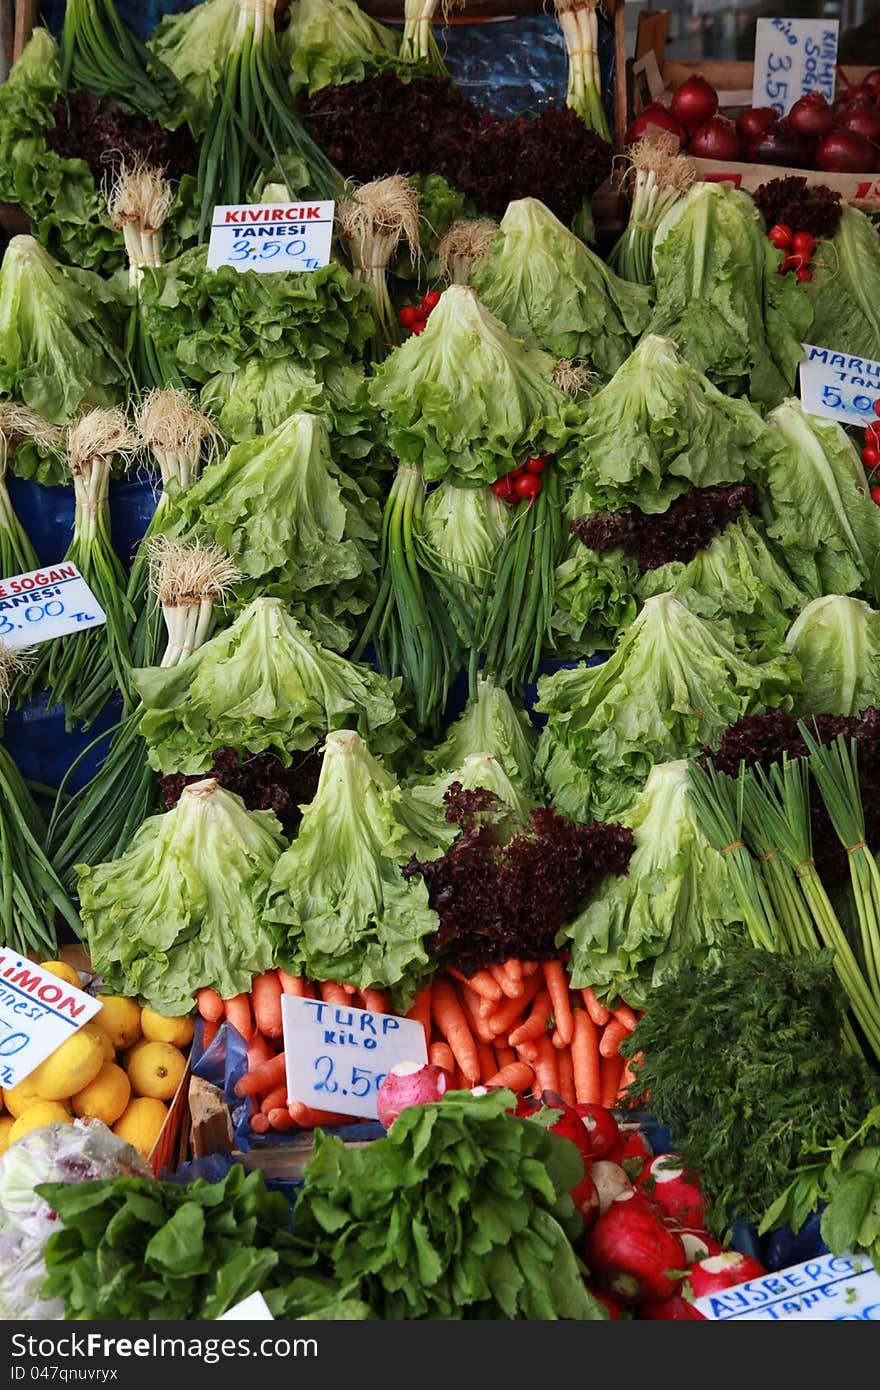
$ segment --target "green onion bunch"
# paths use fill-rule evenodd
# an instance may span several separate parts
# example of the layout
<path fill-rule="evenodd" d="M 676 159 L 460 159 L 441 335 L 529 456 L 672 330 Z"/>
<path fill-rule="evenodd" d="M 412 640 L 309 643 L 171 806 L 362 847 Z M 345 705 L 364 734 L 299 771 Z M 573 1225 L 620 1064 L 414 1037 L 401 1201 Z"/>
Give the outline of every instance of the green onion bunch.
<path fill-rule="evenodd" d="M 602 99 L 602 89 L 598 47 L 598 25 L 597 0 L 554 0 L 556 16 L 564 37 L 568 58 L 568 86 L 566 104 L 578 114 L 587 126 L 606 140 L 610 140 L 610 130 Z"/>
<path fill-rule="evenodd" d="M 22 432 L 40 441 L 45 448 L 57 448 L 63 436 L 62 431 L 26 407 L 13 403 L 0 403 L 0 579 L 27 572 L 38 567 L 39 562 L 30 540 L 14 509 L 6 484 L 6 474 L 10 455 Z"/>
<path fill-rule="evenodd" d="M 421 73 L 448 77 L 448 70 L 442 56 L 434 34 L 433 23 L 439 0 L 404 0 L 404 28 L 401 38 L 398 57 L 401 63 L 417 67 Z M 442 11 L 445 17 L 451 7 L 449 0 L 443 0 Z"/>
<path fill-rule="evenodd" d="M 63 91 L 85 90 L 100 98 L 110 100 L 122 111 L 139 111 L 154 120 L 166 119 L 182 104 L 184 93 L 174 74 L 140 40 L 120 18 L 113 0 L 67 0 L 60 41 Z"/>
<path fill-rule="evenodd" d="M 608 255 L 608 263 L 618 276 L 631 282 L 645 285 L 652 284 L 654 279 L 652 257 L 655 230 L 661 219 L 684 194 L 696 178 L 695 166 L 688 156 L 679 152 L 679 139 L 671 132 L 657 128 L 626 150 L 628 165 L 620 184 L 630 199 L 630 211 L 628 224 Z"/>
<path fill-rule="evenodd" d="M 365 183 L 337 204 L 336 213 L 339 231 L 348 248 L 353 268 L 354 279 L 369 286 L 374 300 L 378 330 L 372 349 L 372 359 L 379 362 L 389 349 L 402 341 L 401 329 L 391 299 L 388 284 L 388 267 L 402 239 L 407 243 L 411 268 L 415 271 L 420 255 L 419 226 L 419 194 L 416 185 L 403 175 L 396 174 L 389 177 Z"/>

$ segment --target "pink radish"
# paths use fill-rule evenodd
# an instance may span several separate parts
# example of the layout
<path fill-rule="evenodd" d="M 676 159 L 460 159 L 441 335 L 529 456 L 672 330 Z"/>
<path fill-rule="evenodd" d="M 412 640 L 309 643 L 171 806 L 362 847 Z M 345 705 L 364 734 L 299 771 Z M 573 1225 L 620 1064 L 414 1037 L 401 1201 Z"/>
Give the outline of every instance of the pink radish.
<path fill-rule="evenodd" d="M 447 1074 L 438 1066 L 428 1063 L 416 1063 L 402 1062 L 393 1065 L 380 1084 L 377 1100 L 377 1112 L 380 1123 L 387 1129 L 404 1109 L 410 1106 L 439 1101 L 444 1094 L 448 1083 Z"/>
<path fill-rule="evenodd" d="M 679 1156 L 673 1153 L 658 1155 L 649 1162 L 636 1179 L 636 1186 L 650 1195 L 678 1222 L 692 1228 L 701 1228 L 703 1224 L 704 1199 L 694 1175 L 686 1173 Z"/>

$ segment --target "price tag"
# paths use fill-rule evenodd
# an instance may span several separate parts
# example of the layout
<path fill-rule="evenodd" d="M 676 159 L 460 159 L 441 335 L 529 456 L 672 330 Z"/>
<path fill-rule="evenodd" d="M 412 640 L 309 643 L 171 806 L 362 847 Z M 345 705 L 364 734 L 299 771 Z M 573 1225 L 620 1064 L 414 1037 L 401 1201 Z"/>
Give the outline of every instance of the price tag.
<path fill-rule="evenodd" d="M 101 1009 L 101 1002 L 8 948 L 3 946 L 0 950 L 0 1087 L 10 1088 L 18 1084 Z"/>
<path fill-rule="evenodd" d="M 798 19 L 775 18 L 757 20 L 753 80 L 752 105 L 758 107 L 772 107 L 784 116 L 800 97 L 811 91 L 819 91 L 830 103 L 834 100 L 839 24 L 837 19 Z"/>
<path fill-rule="evenodd" d="M 714 1294 L 704 1295 L 696 1300 L 696 1308 L 709 1320 L 735 1321 L 758 1320 L 880 1320 L 880 1279 L 868 1257 L 824 1255 Z"/>
<path fill-rule="evenodd" d="M 216 1320 L 275 1320 L 261 1292 L 255 1292 L 217 1318 Z"/>
<path fill-rule="evenodd" d="M 246 205 L 217 205 L 214 209 L 209 241 L 207 268 L 214 270 L 228 265 L 239 271 L 251 270 L 263 273 L 283 271 L 312 271 L 330 263 L 334 201 L 319 201 L 311 203 L 277 203 Z"/>
<path fill-rule="evenodd" d="M 804 356 L 799 367 L 800 398 L 804 408 L 808 413 L 834 419 L 840 423 L 864 427 L 878 418 L 874 411 L 874 403 L 880 399 L 880 362 L 837 352 L 809 344 L 803 344 Z"/>
<path fill-rule="evenodd" d="M 281 999 L 288 1094 L 291 1100 L 298 1100 L 313 1108 L 377 1119 L 377 1093 L 382 1080 L 392 1066 L 401 1062 L 427 1063 L 424 1028 L 418 1021 L 358 1008 L 284 995 Z"/>
<path fill-rule="evenodd" d="M 106 616 L 75 564 L 66 562 L 0 580 L 0 642 L 11 649 L 39 644 L 71 633 L 83 631 L 106 623 Z"/>

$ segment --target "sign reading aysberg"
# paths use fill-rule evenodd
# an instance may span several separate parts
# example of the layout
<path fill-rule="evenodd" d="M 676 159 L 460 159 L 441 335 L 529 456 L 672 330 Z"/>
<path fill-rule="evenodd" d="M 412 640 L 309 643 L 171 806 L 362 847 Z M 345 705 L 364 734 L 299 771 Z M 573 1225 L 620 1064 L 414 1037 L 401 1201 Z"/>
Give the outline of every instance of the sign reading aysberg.
<path fill-rule="evenodd" d="M 262 273 L 284 271 L 312 271 L 330 263 L 334 205 L 332 201 L 277 203 L 241 205 L 218 205 L 214 208 L 208 249 L 207 268 L 214 270 L 227 265 L 238 271 L 252 270 Z"/>

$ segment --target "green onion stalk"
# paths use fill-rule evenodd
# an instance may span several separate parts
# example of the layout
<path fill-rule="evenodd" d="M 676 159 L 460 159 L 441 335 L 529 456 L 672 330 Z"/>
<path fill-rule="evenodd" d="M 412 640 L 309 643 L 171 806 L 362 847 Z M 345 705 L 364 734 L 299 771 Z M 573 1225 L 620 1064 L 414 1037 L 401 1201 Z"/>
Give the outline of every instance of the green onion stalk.
<path fill-rule="evenodd" d="M 138 111 L 157 121 L 167 118 L 184 104 L 185 94 L 173 72 L 150 51 L 120 18 L 113 0 L 67 0 L 60 40 L 63 90 L 80 89 L 112 102 L 123 111 Z"/>
<path fill-rule="evenodd" d="M 58 926 L 61 921 L 79 938 L 82 933 L 78 915 L 44 847 L 47 826 L 16 764 L 8 750 L 0 744 L 0 919 L 3 943 L 11 950 L 33 958 L 55 958 L 58 952 Z M 8 706 L 11 684 L 29 664 L 30 652 L 13 650 L 0 643 L 0 709 Z"/>
<path fill-rule="evenodd" d="M 75 866 L 79 863 L 96 864 L 122 855 L 142 822 L 158 808 L 159 794 L 156 776 L 149 763 L 147 743 L 139 731 L 144 706 L 140 703 L 129 708 L 115 728 L 105 757 L 93 779 L 70 795 L 69 782 L 82 762 L 107 736 L 92 742 L 69 768 L 57 793 L 48 829 L 48 846 L 63 882 L 73 888 L 76 884 Z M 167 645 L 161 666 L 178 665 L 210 637 L 215 624 L 216 606 L 223 603 L 232 586 L 242 575 L 218 547 L 176 542 L 167 536 L 156 536 L 150 544 L 151 586 L 158 599 L 167 631 Z"/>
<path fill-rule="evenodd" d="M 418 728 L 438 727 L 450 685 L 461 668 L 460 630 L 468 631 L 468 614 L 455 585 L 433 559 L 424 535 L 425 482 L 419 467 L 399 466 L 385 506 L 380 547 L 380 582 L 378 594 L 354 652 L 353 659 L 359 659 L 372 643 L 377 665 L 384 675 L 400 676 L 413 701 Z"/>
<path fill-rule="evenodd" d="M 378 329 L 373 345 L 373 361 L 381 361 L 390 348 L 400 343 L 402 335 L 388 289 L 388 267 L 402 239 L 408 246 L 411 265 L 414 271 L 420 256 L 419 225 L 419 194 L 415 184 L 401 174 L 395 174 L 387 178 L 371 181 L 355 189 L 351 196 L 337 203 L 336 214 L 339 231 L 349 250 L 355 279 L 369 286 L 374 300 Z"/>
<path fill-rule="evenodd" d="M 13 507 L 6 483 L 6 476 L 9 457 L 22 430 L 33 432 L 32 437 L 39 435 L 44 446 L 58 447 L 63 436 L 60 430 L 26 407 L 11 403 L 0 403 L 0 579 L 27 572 L 38 567 L 39 561 L 29 538 Z"/>
<path fill-rule="evenodd" d="M 156 268 L 163 264 L 163 227 L 174 201 L 174 193 L 162 170 L 138 159 L 134 164 L 128 165 L 123 161 L 104 192 L 109 218 L 123 236 L 128 262 L 132 302 L 125 337 L 125 353 L 128 373 L 134 394 L 138 398 L 146 390 L 172 385 L 180 387 L 183 383 L 174 359 L 157 348 L 143 321 L 140 291 L 145 267 Z"/>
<path fill-rule="evenodd" d="M 136 614 L 130 641 L 132 664 L 141 667 L 159 663 L 163 645 L 163 632 L 161 604 L 149 581 L 151 547 L 156 538 L 173 532 L 181 524 L 175 505 L 181 493 L 200 478 L 203 465 L 215 456 L 219 434 L 211 420 L 197 408 L 192 394 L 180 388 L 154 389 L 142 401 L 137 412 L 136 423 L 140 441 L 151 453 L 159 467 L 162 486 L 152 518 L 135 554 L 128 579 L 127 596 Z"/>
<path fill-rule="evenodd" d="M 453 223 L 438 244 L 437 253 L 440 274 L 447 284 L 470 285 L 473 266 L 488 253 L 499 230 L 497 222 L 488 218 L 461 219 Z"/>
<path fill-rule="evenodd" d="M 448 76 L 448 71 L 434 35 L 433 23 L 438 6 L 438 0 L 404 0 L 404 27 L 399 49 L 399 58 L 402 63 L 419 67 L 424 72 L 440 76 Z M 451 6 L 447 0 L 443 0 L 442 13 L 445 20 Z"/>
<path fill-rule="evenodd" d="M 63 560 L 75 564 L 106 616 L 106 624 L 56 638 L 42 645 L 27 680 L 26 693 L 42 685 L 49 693 L 49 707 L 64 702 L 66 728 L 70 731 L 78 721 L 88 729 L 116 689 L 121 690 L 124 704 L 130 700 L 129 675 L 131 664 L 128 636 L 135 614 L 126 596 L 126 576 L 110 538 L 109 485 L 113 459 L 130 462 L 138 442 L 121 410 L 96 408 L 75 419 L 67 430 L 67 459 L 74 486 L 75 503 L 73 536 Z"/>
<path fill-rule="evenodd" d="M 765 827 L 766 838 L 776 844 L 792 870 L 809 909 L 820 945 L 832 951 L 835 971 L 846 993 L 852 1015 L 874 1056 L 880 1061 L 880 998 L 872 989 L 853 950 L 816 869 L 812 851 L 812 832 L 809 801 L 809 760 L 784 756 L 782 762 L 775 764 L 767 771 L 761 767 L 741 768 L 740 777 L 750 786 L 743 792 L 750 800 L 752 817 L 760 817 Z"/>
<path fill-rule="evenodd" d="M 657 129 L 626 150 L 628 165 L 620 184 L 631 200 L 628 224 L 610 252 L 608 262 L 618 276 L 632 282 L 646 285 L 654 282 L 652 256 L 655 231 L 661 219 L 684 194 L 696 178 L 696 169 L 691 159 L 679 152 L 679 140 L 672 132 Z"/>
<path fill-rule="evenodd" d="M 330 199 L 338 196 L 343 185 L 340 175 L 307 132 L 291 102 L 276 42 L 274 0 L 240 0 L 238 26 L 220 72 L 218 88 L 201 142 L 197 179 L 200 211 L 199 240 L 206 241 L 215 205 L 245 203 L 248 191 L 262 171 L 275 168 L 283 171 L 282 155 L 297 155 L 306 174 L 308 191 L 314 197 Z M 295 196 L 288 186 L 287 196 Z"/>
<path fill-rule="evenodd" d="M 610 141 L 610 130 L 601 95 L 601 76 L 598 48 L 598 17 L 596 0 L 554 0 L 556 16 L 564 37 L 568 59 L 568 84 L 566 104 L 578 114 L 587 125 L 605 139 Z"/>
<path fill-rule="evenodd" d="M 724 855 L 739 908 L 754 947 L 780 954 L 787 946 L 785 930 L 754 858 L 743 838 L 743 805 L 741 792 L 736 781 L 719 772 L 710 762 L 702 763 L 692 759 L 689 764 L 689 782 L 688 791 L 700 829 L 714 849 Z"/>
<path fill-rule="evenodd" d="M 810 752 L 809 765 L 836 833 L 846 851 L 853 895 L 860 933 L 860 954 L 862 967 L 875 999 L 880 1001 L 880 873 L 874 855 L 865 840 L 865 820 L 858 771 L 857 745 L 854 740 L 847 741 L 841 733 L 830 745 L 821 743 L 802 721 L 799 728 Z"/>

